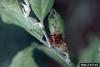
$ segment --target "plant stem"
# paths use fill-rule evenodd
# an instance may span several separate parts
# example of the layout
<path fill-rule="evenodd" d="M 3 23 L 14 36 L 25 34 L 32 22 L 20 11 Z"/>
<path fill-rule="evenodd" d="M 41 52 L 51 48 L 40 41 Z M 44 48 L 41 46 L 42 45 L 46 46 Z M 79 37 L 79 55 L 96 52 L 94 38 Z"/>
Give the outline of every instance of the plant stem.
<path fill-rule="evenodd" d="M 51 47 L 51 45 L 49 41 L 48 37 L 44 28 L 43 21 L 42 23 L 41 21 L 41 26 L 42 24 L 43 28 L 41 28 L 42 31 L 46 39 L 48 45 L 47 45 L 50 49 Z"/>

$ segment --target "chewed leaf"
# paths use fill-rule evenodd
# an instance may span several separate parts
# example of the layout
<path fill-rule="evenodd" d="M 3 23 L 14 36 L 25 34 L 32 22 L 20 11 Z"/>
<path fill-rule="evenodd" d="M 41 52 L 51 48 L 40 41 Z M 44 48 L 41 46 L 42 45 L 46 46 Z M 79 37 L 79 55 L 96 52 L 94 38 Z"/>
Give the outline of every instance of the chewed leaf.
<path fill-rule="evenodd" d="M 60 32 L 58 33 L 64 34 L 64 22 L 60 15 L 53 9 L 50 13 L 49 16 L 48 21 L 49 19 L 48 25 L 49 23 L 49 27 L 51 34 L 55 32 Z"/>
<path fill-rule="evenodd" d="M 31 5 L 32 9 L 40 21 L 44 20 L 44 19 L 52 7 L 53 5 L 54 0 L 29 0 L 29 1 Z"/>
<path fill-rule="evenodd" d="M 3 21 L 8 24 L 14 24 L 19 26 L 23 28 L 27 31 L 32 35 L 41 41 L 43 36 L 43 34 L 41 30 L 38 26 L 32 25 L 36 22 L 32 22 L 34 20 L 37 21 L 33 18 L 34 19 L 31 21 L 30 22 L 31 18 L 30 20 L 28 18 L 24 17 L 24 16 L 20 8 L 21 7 L 16 6 L 19 8 L 14 7 L 16 8 L 12 7 L 9 6 L 9 9 L 8 6 L 5 6 L 6 7 L 3 6 L 7 4 L 3 3 L 2 6 L 0 3 L 0 7 L 5 7 L 4 8 L 1 8 L 0 11 L 0 15 Z M 11 4 L 10 4 L 11 6 L 13 5 Z M 2 4 L 2 1 L 1 2 Z"/>

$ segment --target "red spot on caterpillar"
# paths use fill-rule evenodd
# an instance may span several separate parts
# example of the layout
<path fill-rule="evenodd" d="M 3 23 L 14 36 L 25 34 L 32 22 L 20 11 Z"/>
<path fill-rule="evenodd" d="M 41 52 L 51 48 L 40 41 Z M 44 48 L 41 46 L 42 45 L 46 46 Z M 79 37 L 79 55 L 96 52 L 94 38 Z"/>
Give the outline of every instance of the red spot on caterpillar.
<path fill-rule="evenodd" d="M 62 34 L 58 32 L 53 33 L 51 36 L 50 34 L 49 40 L 51 44 L 52 45 L 59 48 L 64 49 L 68 46 L 67 45 L 65 42 L 64 38 Z"/>
<path fill-rule="evenodd" d="M 50 39 L 49 37 L 50 43 L 55 44 L 59 44 L 63 43 L 64 40 L 63 39 L 62 34 L 56 33 L 52 34 L 54 35 L 50 35 Z"/>

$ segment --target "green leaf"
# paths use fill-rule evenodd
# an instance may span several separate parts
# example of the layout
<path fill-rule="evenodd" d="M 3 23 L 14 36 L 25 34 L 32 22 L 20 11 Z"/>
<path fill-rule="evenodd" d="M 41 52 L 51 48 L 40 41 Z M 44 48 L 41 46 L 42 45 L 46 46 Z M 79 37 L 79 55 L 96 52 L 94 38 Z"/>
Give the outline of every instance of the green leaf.
<path fill-rule="evenodd" d="M 31 46 L 29 47 L 28 47 L 21 51 L 17 53 L 17 54 L 13 59 L 11 65 L 10 63 L 10 67 L 38 67 L 38 66 L 35 62 L 34 58 L 32 58 L 33 53 L 32 55 L 34 48 L 35 47 Z"/>
<path fill-rule="evenodd" d="M 63 66 L 61 67 L 70 67 L 65 61 L 60 58 L 62 57 L 59 57 L 56 51 L 52 49 L 47 47 L 48 46 L 36 46 L 38 50 L 42 51 L 48 56 L 54 60 L 61 65 Z"/>
<path fill-rule="evenodd" d="M 64 22 L 60 15 L 53 9 L 50 13 L 49 16 L 48 21 L 49 19 L 48 25 L 49 23 L 49 27 L 51 34 L 55 32 L 61 32 L 59 33 L 64 34 Z"/>
<path fill-rule="evenodd" d="M 12 8 L 19 9 L 19 5 L 18 1 L 20 0 L 0 0 L 0 10 L 4 9 Z M 1 12 L 2 11 L 0 11 L 0 12 Z"/>
<path fill-rule="evenodd" d="M 81 54 L 80 61 L 80 63 L 100 63 L 100 53 L 99 48 L 100 50 L 100 38 L 99 40 L 96 36 L 94 39 L 90 41 L 90 44 L 88 48 L 87 46 L 86 50 L 85 48 Z"/>
<path fill-rule="evenodd" d="M 35 54 L 37 53 L 38 55 L 39 56 L 41 57 L 36 57 L 38 58 L 41 58 L 37 60 L 41 62 L 41 63 L 46 61 L 42 60 L 41 59 L 42 57 L 40 55 L 42 54 L 36 52 L 38 51 L 36 50 L 41 51 L 46 55 L 52 59 L 54 60 L 61 65 L 63 65 L 60 67 L 69 67 L 69 65 L 59 57 L 55 51 L 50 48 L 46 47 L 46 46 L 35 43 L 32 44 L 32 45 L 28 47 L 23 50 L 22 50 L 19 52 L 17 54 L 13 59 L 11 65 L 10 63 L 10 67 L 39 67 L 40 66 L 38 62 L 38 66 L 37 63 L 36 59 L 35 61 L 36 58 L 34 55 Z M 50 64 L 48 63 L 44 64 L 41 65 L 43 65 Z M 45 67 L 44 65 L 43 67 Z M 46 67 L 48 67 L 47 65 Z M 46 57 L 45 56 L 45 58 L 46 58 Z"/>
<path fill-rule="evenodd" d="M 54 0 L 29 0 L 29 1 L 31 5 L 32 9 L 40 21 L 43 21 L 44 19 L 47 15 L 51 8 L 52 8 Z"/>
<path fill-rule="evenodd" d="M 3 21 L 8 24 L 14 24 L 17 25 L 25 29 L 25 30 L 28 31 L 29 33 L 41 41 L 42 41 L 43 34 L 41 30 L 38 26 L 33 26 L 33 24 L 34 22 L 32 22 L 26 18 L 24 16 L 20 8 L 19 5 L 13 6 L 13 4 L 5 1 L 5 0 L 0 1 L 0 7 L 3 7 L 3 8 L 0 8 L 0 15 Z M 8 0 L 8 1 L 13 1 L 13 0 Z M 34 20 L 36 21 L 35 19 Z M 16 0 L 17 1 L 17 0 Z M 5 7 L 4 6 L 5 6 Z M 13 6 L 13 7 L 12 6 Z"/>
<path fill-rule="evenodd" d="M 96 54 L 95 59 L 95 61 L 94 59 L 95 63 L 100 63 L 100 51 Z M 99 46 L 99 48 L 100 48 L 100 47 Z"/>

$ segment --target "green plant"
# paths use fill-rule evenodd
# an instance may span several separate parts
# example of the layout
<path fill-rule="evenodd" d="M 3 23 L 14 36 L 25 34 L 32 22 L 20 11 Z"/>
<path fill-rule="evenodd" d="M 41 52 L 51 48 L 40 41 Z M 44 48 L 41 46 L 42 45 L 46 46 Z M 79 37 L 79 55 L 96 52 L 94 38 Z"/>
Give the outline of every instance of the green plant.
<path fill-rule="evenodd" d="M 95 36 L 96 37 L 91 37 L 90 41 L 90 45 L 83 50 L 81 54 L 79 63 L 100 63 L 100 39 L 99 38 Z"/>
<path fill-rule="evenodd" d="M 56 10 L 52 8 L 54 1 L 55 0 L 24 0 L 24 4 L 22 1 L 23 0 L 0 0 L 0 16 L 5 23 L 7 24 L 11 24 L 19 26 L 23 28 L 24 29 L 38 40 L 42 43 L 35 42 L 30 45 L 26 48 L 18 52 L 13 58 L 11 63 L 9 67 L 39 67 L 38 63 L 37 65 L 35 58 L 36 59 L 34 55 L 37 54 L 32 52 L 37 52 L 39 56 L 40 55 L 41 51 L 43 53 L 53 60 L 60 64 L 61 66 L 59 67 L 74 67 L 72 62 L 70 60 L 68 52 L 66 43 L 64 39 L 64 24 L 63 26 L 64 21 L 63 20 L 59 14 Z M 78 67 L 80 63 L 100 63 L 100 41 L 96 36 L 95 38 L 91 38 L 90 45 L 85 49 L 81 52 L 81 57 L 80 55 L 78 65 L 75 65 Z M 48 30 L 46 30 L 45 24 L 46 22 L 48 26 Z M 45 65 L 41 67 L 48 67 L 45 63 Z M 44 60 L 41 60 L 41 64 L 42 62 Z M 30 13 L 33 12 L 32 14 Z"/>
<path fill-rule="evenodd" d="M 1 0 L 0 3 L 0 15 L 3 21 L 8 24 L 13 24 L 19 26 L 23 28 L 32 35 L 40 41 L 43 44 L 39 45 L 36 43 L 33 44 L 35 45 L 30 46 L 23 50 L 18 53 L 14 58 L 10 66 L 11 67 L 37 67 L 39 66 L 35 63 L 34 58 L 32 60 L 32 50 L 33 52 L 35 48 L 40 50 L 42 51 L 50 57 L 60 64 L 64 67 L 70 67 L 71 63 L 71 62 L 69 58 L 68 50 L 67 50 L 65 41 L 64 40 L 64 34 L 63 21 L 60 15 L 52 8 L 54 0 L 24 0 L 25 4 L 20 0 Z M 45 16 L 46 18 L 48 14 L 48 21 L 47 21 L 49 26 L 50 27 L 48 27 L 50 31 L 49 35 L 47 35 L 47 31 L 45 29 L 44 24 Z M 31 17 L 30 15 L 31 15 L 30 13 L 31 11 L 34 12 L 35 15 Z M 45 40 L 42 38 L 45 37 Z M 58 38 L 55 38 L 56 37 Z"/>

